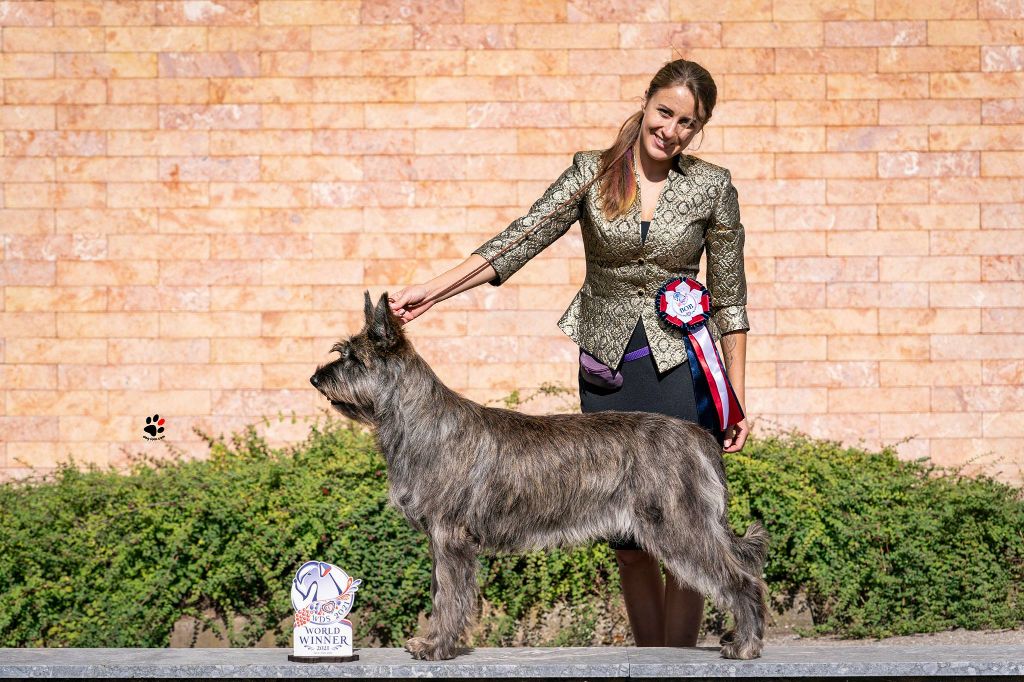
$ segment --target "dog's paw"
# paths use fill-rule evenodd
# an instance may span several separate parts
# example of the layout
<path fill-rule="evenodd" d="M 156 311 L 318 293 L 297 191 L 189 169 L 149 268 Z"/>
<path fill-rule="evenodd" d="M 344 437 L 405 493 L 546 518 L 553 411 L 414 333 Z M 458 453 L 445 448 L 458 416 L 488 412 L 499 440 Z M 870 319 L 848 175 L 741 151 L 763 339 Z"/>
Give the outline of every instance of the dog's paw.
<path fill-rule="evenodd" d="M 735 630 L 729 629 L 720 637 L 719 644 L 724 645 L 733 642 L 735 638 Z"/>
<path fill-rule="evenodd" d="M 425 637 L 413 637 L 406 641 L 404 647 L 416 659 L 421 660 L 425 660 L 424 652 L 431 648 L 428 641 Z"/>
<path fill-rule="evenodd" d="M 760 657 L 761 654 L 762 644 L 760 640 L 756 640 L 752 642 L 742 643 L 731 641 L 723 645 L 721 649 L 721 657 L 731 659 L 747 660 Z"/>
<path fill-rule="evenodd" d="M 415 659 L 432 661 L 449 659 L 454 658 L 455 654 L 453 647 L 441 645 L 425 637 L 414 637 L 405 642 L 405 649 L 411 653 Z"/>

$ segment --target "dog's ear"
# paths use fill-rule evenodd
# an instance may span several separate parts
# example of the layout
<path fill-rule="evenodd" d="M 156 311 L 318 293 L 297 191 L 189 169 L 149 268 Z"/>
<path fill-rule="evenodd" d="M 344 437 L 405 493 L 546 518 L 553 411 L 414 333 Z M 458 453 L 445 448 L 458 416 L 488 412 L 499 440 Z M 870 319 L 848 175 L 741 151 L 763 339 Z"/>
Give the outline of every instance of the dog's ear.
<path fill-rule="evenodd" d="M 364 290 L 364 305 L 365 323 L 367 327 L 371 327 L 374 319 L 374 309 L 369 292 L 368 290 Z"/>
<path fill-rule="evenodd" d="M 369 334 L 375 341 L 386 348 L 393 346 L 403 334 L 397 315 L 391 310 L 388 300 L 388 294 L 386 290 L 381 296 L 373 313 L 373 318 L 369 325 Z"/>

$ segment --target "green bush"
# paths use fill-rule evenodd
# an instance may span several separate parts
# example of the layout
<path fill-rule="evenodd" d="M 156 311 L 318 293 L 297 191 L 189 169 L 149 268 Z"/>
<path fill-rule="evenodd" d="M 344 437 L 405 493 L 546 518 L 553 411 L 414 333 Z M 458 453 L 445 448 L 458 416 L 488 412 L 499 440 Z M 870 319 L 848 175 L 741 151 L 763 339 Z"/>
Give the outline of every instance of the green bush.
<path fill-rule="evenodd" d="M 270 629 L 282 646 L 290 643 L 290 629 L 277 630 L 290 614 L 289 585 L 299 565 L 310 557 L 331 561 L 365 581 L 356 596 L 355 638 L 363 644 L 398 645 L 414 630 L 421 611 L 429 611 L 430 564 L 425 536 L 412 530 L 387 502 L 385 465 L 368 434 L 344 422 L 329 420 L 326 427 L 314 426 L 306 443 L 286 450 L 271 450 L 252 426 L 230 440 L 211 439 L 209 460 L 146 462 L 128 474 L 63 467 L 43 482 L 0 485 L 0 594 L 0 646 L 167 646 L 174 623 L 185 615 L 217 627 L 203 612 L 211 608 L 228 627 L 227 638 L 235 646 L 252 645 Z M 515 617 L 540 600 L 555 602 L 607 583 L 611 556 L 608 548 L 592 548 L 481 563 L 488 593 Z M 248 623 L 238 632 L 230 629 L 236 615 Z M 531 578 L 524 581 L 519 561 L 532 568 Z"/>
<path fill-rule="evenodd" d="M 251 645 L 271 631 L 280 645 L 289 644 L 289 583 L 300 563 L 312 557 L 334 562 L 364 581 L 355 600 L 356 640 L 364 645 L 396 646 L 414 631 L 420 614 L 429 610 L 430 565 L 424 536 L 411 530 L 386 501 L 386 469 L 368 434 L 344 421 L 313 425 L 308 441 L 288 449 L 270 449 L 252 426 L 227 441 L 207 437 L 211 455 L 203 461 L 140 462 L 128 473 L 66 467 L 40 480 L 0 485 L 0 646 L 167 646 L 173 624 L 183 616 L 200 617 L 211 608 L 226 624 L 231 645 Z M 1016 489 L 985 478 L 963 479 L 918 463 L 899 461 L 892 452 L 870 453 L 793 435 L 750 440 L 742 453 L 726 455 L 732 527 L 742 530 L 751 519 L 760 519 L 774 539 L 766 569 L 773 605 L 782 610 L 802 591 L 810 603 L 816 631 L 858 636 L 968 628 L 1015 626 L 1024 616 L 1020 586 L 1024 571 L 1024 503 Z M 618 598 L 618 577 L 612 552 L 603 543 L 577 549 L 481 559 L 481 592 L 492 613 L 486 627 L 486 644 L 508 644 L 521 618 L 571 605 L 570 625 L 546 644 L 589 644 L 600 610 Z M 705 625 L 720 629 L 724 617 L 710 609 Z M 231 629 L 234 616 L 244 616 L 245 627 Z"/>
<path fill-rule="evenodd" d="M 814 624 L 812 631 L 854 637 L 876 637 L 959 628 L 972 629 L 1014 627 L 1024 622 L 1024 595 L 1020 594 L 1024 570 L 1024 501 L 1021 490 L 984 476 L 969 479 L 929 463 L 900 461 L 889 447 L 875 454 L 791 433 L 785 436 L 757 439 L 743 452 L 726 457 L 733 519 L 759 518 L 773 537 L 765 573 L 776 607 L 790 606 L 799 591 L 806 595 Z"/>

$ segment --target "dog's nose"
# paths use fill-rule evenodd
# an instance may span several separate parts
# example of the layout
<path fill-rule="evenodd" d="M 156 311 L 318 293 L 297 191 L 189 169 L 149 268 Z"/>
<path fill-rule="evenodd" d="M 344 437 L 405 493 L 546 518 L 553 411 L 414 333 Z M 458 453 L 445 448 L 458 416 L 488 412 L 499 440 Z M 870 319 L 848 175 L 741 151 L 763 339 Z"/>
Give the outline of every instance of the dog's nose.
<path fill-rule="evenodd" d="M 316 374 L 315 374 L 310 377 L 310 381 L 311 383 L 314 387 L 318 387 L 319 383 L 319 380 Z"/>

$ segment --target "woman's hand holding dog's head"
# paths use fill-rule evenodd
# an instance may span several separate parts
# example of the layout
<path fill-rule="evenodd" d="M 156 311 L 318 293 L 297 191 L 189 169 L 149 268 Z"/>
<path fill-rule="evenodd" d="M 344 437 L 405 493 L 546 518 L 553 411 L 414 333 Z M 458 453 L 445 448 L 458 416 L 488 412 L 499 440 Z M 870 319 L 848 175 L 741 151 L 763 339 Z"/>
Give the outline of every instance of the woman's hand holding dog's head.
<path fill-rule="evenodd" d="M 433 306 L 436 301 L 425 301 L 429 295 L 425 286 L 415 285 L 403 289 L 389 298 L 389 304 L 392 310 L 400 319 L 403 325 L 414 319 Z"/>

